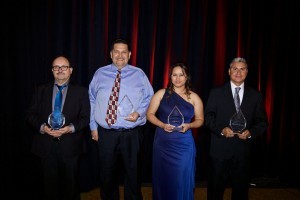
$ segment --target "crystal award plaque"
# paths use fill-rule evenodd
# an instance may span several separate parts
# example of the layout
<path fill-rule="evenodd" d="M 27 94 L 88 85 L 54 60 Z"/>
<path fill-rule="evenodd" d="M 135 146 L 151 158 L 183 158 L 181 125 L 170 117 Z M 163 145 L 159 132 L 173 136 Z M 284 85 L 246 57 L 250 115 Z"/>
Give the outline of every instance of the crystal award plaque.
<path fill-rule="evenodd" d="M 49 115 L 48 119 L 48 123 L 52 129 L 57 130 L 61 128 L 65 123 L 65 117 L 62 112 L 58 111 L 60 110 L 55 110 Z"/>
<path fill-rule="evenodd" d="M 230 124 L 229 124 L 231 128 L 234 133 L 241 133 L 246 127 L 246 120 L 240 108 L 239 111 L 234 114 L 231 118 L 230 120 Z"/>
<path fill-rule="evenodd" d="M 122 99 L 118 105 L 117 112 L 117 117 L 124 118 L 128 118 L 130 114 L 134 112 L 133 104 L 132 103 L 127 95 L 125 95 Z"/>
<path fill-rule="evenodd" d="M 184 123 L 184 117 L 181 112 L 177 106 L 174 106 L 174 107 L 170 113 L 168 117 L 168 124 L 175 126 L 173 130 L 174 131 L 181 131 L 183 129 L 181 125 Z"/>

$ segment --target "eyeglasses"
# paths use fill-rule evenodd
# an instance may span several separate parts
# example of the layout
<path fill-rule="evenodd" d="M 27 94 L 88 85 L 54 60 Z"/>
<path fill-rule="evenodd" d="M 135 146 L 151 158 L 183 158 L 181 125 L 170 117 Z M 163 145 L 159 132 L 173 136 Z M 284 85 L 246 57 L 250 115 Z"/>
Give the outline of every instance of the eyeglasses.
<path fill-rule="evenodd" d="M 232 72 L 235 73 L 240 72 L 241 73 L 245 73 L 247 70 L 247 68 L 243 67 L 241 68 L 231 67 Z"/>
<path fill-rule="evenodd" d="M 69 67 L 70 66 L 66 66 L 62 65 L 64 66 L 52 66 L 52 69 L 55 71 L 59 71 L 60 68 L 62 71 L 66 71 Z"/>

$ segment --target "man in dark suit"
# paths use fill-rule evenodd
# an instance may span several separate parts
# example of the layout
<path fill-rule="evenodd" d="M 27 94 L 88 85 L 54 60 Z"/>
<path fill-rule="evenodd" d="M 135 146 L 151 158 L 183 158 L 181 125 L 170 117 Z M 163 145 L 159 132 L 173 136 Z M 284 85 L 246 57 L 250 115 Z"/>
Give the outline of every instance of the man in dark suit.
<path fill-rule="evenodd" d="M 261 93 L 248 86 L 244 83 L 248 72 L 248 67 L 245 59 L 239 57 L 233 59 L 228 70 L 230 78 L 230 82 L 225 83 L 223 86 L 212 89 L 209 96 L 205 110 L 205 124 L 210 129 L 211 133 L 210 162 L 207 191 L 208 200 L 222 200 L 225 189 L 230 180 L 232 190 L 232 200 L 243 200 L 248 199 L 248 194 L 250 167 L 250 146 L 252 140 L 266 131 L 268 125 L 266 112 L 264 106 L 263 98 Z M 240 110 L 246 121 L 246 126 L 240 132 L 234 131 L 229 124 L 232 116 Z M 239 100 L 241 104 L 236 107 L 234 100 L 235 87 L 240 87 L 238 94 Z"/>
<path fill-rule="evenodd" d="M 40 157 L 41 161 L 44 189 L 44 199 L 55 200 L 73 200 L 80 199 L 79 185 L 78 180 L 79 158 L 84 149 L 83 134 L 88 129 L 90 114 L 90 106 L 87 88 L 72 83 L 70 79 L 73 69 L 68 59 L 62 56 L 53 59 L 52 68 L 52 72 L 55 80 L 36 88 L 33 98 L 31 107 L 27 110 L 27 121 L 34 129 L 36 133 L 33 138 L 32 147 L 32 153 Z M 59 109 L 65 117 L 65 122 L 61 128 L 55 129 L 48 122 L 48 118 L 54 109 L 56 95 L 59 91 L 60 86 L 62 86 L 61 108 Z"/>

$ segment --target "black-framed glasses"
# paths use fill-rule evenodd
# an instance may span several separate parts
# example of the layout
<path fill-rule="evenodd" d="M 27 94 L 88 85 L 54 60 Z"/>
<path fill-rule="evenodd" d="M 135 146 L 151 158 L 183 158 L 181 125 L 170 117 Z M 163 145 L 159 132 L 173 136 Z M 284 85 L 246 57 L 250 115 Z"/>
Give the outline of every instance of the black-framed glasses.
<path fill-rule="evenodd" d="M 62 65 L 63 66 L 52 66 L 52 69 L 55 71 L 59 71 L 60 68 L 62 71 L 66 71 L 69 67 L 70 66 L 66 66 Z"/>

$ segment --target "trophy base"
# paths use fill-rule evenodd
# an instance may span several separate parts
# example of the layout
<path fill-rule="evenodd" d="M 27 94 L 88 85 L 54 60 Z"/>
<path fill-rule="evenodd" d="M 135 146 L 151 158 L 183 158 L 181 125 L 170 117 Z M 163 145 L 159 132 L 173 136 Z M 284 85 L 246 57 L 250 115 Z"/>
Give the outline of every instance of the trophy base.
<path fill-rule="evenodd" d="M 134 118 L 131 116 L 119 116 L 117 117 L 125 120 L 129 120 Z"/>
<path fill-rule="evenodd" d="M 234 126 L 236 127 L 231 127 L 232 130 L 234 134 L 240 134 L 244 131 L 245 127 L 246 126 Z"/>
<path fill-rule="evenodd" d="M 241 134 L 243 132 L 241 131 L 233 131 L 233 134 Z"/>
<path fill-rule="evenodd" d="M 173 133 L 174 131 L 179 132 L 183 130 L 182 126 L 177 126 L 179 127 L 174 127 L 173 129 Z"/>

